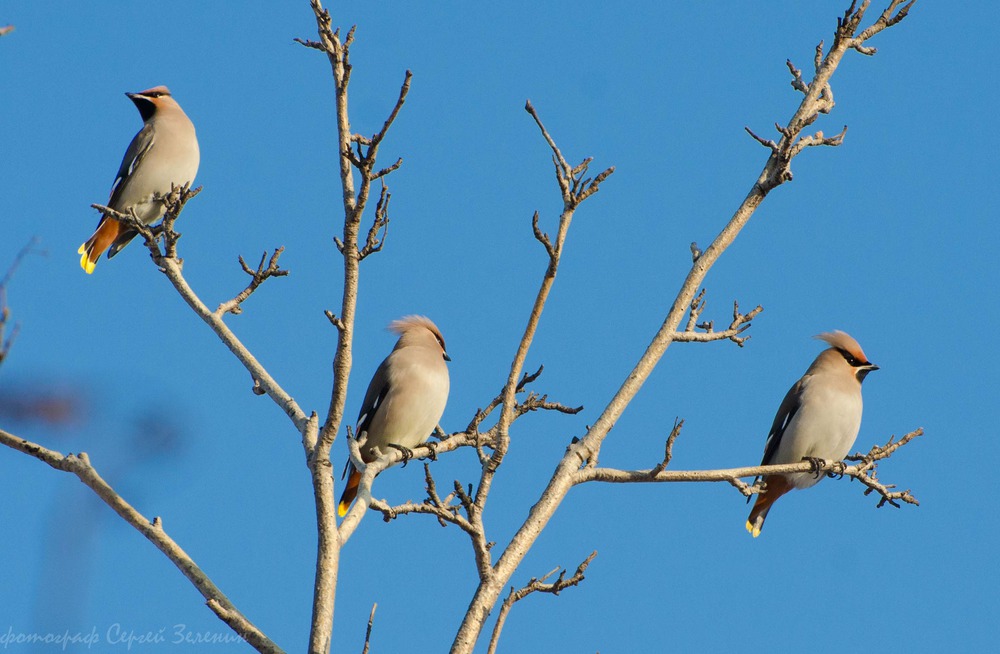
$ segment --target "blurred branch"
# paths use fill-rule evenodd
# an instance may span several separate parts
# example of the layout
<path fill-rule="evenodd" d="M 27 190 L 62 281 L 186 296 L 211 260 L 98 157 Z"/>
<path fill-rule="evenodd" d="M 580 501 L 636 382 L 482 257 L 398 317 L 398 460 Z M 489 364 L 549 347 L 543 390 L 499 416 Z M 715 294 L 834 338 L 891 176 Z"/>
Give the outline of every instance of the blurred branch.
<path fill-rule="evenodd" d="M 0 444 L 34 457 L 55 469 L 74 474 L 106 504 L 166 555 L 203 596 L 211 610 L 259 652 L 278 654 L 283 651 L 243 615 L 179 545 L 167 535 L 159 518 L 150 521 L 130 505 L 107 484 L 92 465 L 86 453 L 64 455 L 13 435 L 0 429 Z"/>
<path fill-rule="evenodd" d="M 7 288 L 14 274 L 28 254 L 34 253 L 45 254 L 35 248 L 39 241 L 38 237 L 32 237 L 26 245 L 17 253 L 0 282 L 0 365 L 2 365 L 19 333 L 20 325 L 15 323 L 8 336 L 6 331 L 11 315 L 7 302 Z"/>
<path fill-rule="evenodd" d="M 17 390 L 4 392 L 0 397 L 0 416 L 16 422 L 36 421 L 48 427 L 68 427 L 79 419 L 82 412 L 81 399 L 77 390 L 63 389 L 54 389 L 48 386 L 32 390 L 19 383 Z"/>
<path fill-rule="evenodd" d="M 8 25 L 0 27 L 0 37 L 7 35 L 15 29 L 15 26 L 11 24 L 12 25 Z"/>

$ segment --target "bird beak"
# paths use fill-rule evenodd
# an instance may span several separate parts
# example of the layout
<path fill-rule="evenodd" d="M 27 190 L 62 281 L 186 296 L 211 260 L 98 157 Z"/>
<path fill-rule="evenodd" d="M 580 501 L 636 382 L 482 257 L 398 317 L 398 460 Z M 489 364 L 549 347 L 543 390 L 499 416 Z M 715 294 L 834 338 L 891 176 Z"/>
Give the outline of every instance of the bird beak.
<path fill-rule="evenodd" d="M 857 368 L 856 376 L 859 382 L 863 382 L 866 377 L 870 372 L 881 369 L 877 365 L 869 363 L 869 364 Z"/>

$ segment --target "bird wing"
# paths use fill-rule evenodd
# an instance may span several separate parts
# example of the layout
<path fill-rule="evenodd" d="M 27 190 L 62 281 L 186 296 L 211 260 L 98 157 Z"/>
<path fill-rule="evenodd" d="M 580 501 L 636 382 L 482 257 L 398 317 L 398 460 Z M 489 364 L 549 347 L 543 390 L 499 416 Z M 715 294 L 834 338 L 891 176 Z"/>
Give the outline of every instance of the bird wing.
<path fill-rule="evenodd" d="M 389 376 L 386 372 L 388 358 L 378 368 L 369 385 L 358 417 L 356 429 L 356 436 L 360 436 L 362 432 L 367 431 L 377 411 L 388 393 L 391 386 Z"/>
<path fill-rule="evenodd" d="M 786 394 L 777 412 L 768 435 L 762 460 L 761 465 L 770 464 L 778 450 L 781 439 L 787 427 L 799 408 L 804 378 L 795 383 Z"/>
<path fill-rule="evenodd" d="M 779 407 L 768 435 L 762 460 L 760 465 L 767 465 L 771 463 L 778 450 L 781 439 L 787 427 L 796 413 L 800 405 L 801 392 L 804 378 L 798 381 L 790 388 Z M 754 479 L 754 484 L 757 484 L 761 477 L 759 476 Z M 752 496 L 747 496 L 747 503 L 751 500 Z"/>
<path fill-rule="evenodd" d="M 154 144 L 154 138 L 152 126 L 148 121 L 132 140 L 125 154 L 112 186 L 108 206 L 120 211 L 127 210 L 127 207 L 118 207 L 117 202 L 119 201 L 125 185 L 124 183 L 134 172 L 142 160 L 150 151 Z"/>
<path fill-rule="evenodd" d="M 360 438 L 361 434 L 368 430 L 377 410 L 388 393 L 391 386 L 386 371 L 388 358 L 378 368 L 368 386 L 356 424 L 355 438 Z M 353 467 L 349 456 L 341 477 L 344 478 Z"/>

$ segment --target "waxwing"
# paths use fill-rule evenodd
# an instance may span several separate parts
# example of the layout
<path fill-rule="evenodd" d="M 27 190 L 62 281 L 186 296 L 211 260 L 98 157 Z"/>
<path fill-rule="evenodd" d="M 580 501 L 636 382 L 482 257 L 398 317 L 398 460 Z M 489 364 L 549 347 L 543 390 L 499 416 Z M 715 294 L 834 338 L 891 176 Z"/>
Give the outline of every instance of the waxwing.
<path fill-rule="evenodd" d="M 819 354 L 803 376 L 788 391 L 778 410 L 768 436 L 761 465 L 795 463 L 804 459 L 841 460 L 850 452 L 858 434 L 862 417 L 862 402 L 861 385 L 867 374 L 880 368 L 870 362 L 855 339 L 840 330 L 815 336 L 832 346 Z M 764 489 L 759 494 L 746 522 L 746 528 L 755 538 L 759 535 L 768 512 L 775 501 L 789 490 L 813 486 L 820 480 L 820 475 L 806 472 L 764 476 Z"/>
<path fill-rule="evenodd" d="M 400 335 L 393 350 L 377 369 L 369 385 L 358 417 L 356 432 L 358 439 L 362 440 L 361 455 L 363 461 L 368 464 L 377 458 L 377 452 L 386 453 L 390 445 L 410 449 L 426 441 L 434 430 L 443 414 L 449 394 L 449 376 L 446 361 L 450 361 L 441 332 L 430 319 L 422 316 L 407 316 L 391 323 L 388 329 Z M 349 460 L 344 472 L 347 482 L 338 506 L 338 514 L 343 517 L 356 496 L 361 474 Z"/>
<path fill-rule="evenodd" d="M 126 214 L 131 208 L 145 225 L 153 224 L 163 216 L 165 208 L 161 198 L 170 192 L 172 184 L 179 187 L 193 182 L 199 165 L 200 155 L 194 127 L 166 86 L 159 86 L 137 93 L 126 93 L 140 112 L 144 125 L 130 143 L 113 184 L 107 207 Z M 99 257 L 106 249 L 110 259 L 133 239 L 138 232 L 126 228 L 113 218 L 105 214 L 100 220 L 96 231 L 79 249 L 81 267 L 89 274 L 93 271 Z"/>

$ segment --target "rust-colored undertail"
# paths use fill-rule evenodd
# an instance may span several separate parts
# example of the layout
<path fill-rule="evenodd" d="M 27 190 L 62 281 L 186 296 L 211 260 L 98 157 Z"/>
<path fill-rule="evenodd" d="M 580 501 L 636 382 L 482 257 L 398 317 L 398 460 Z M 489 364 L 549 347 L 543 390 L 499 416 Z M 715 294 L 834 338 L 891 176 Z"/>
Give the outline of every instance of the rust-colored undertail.
<path fill-rule="evenodd" d="M 94 271 L 98 258 L 106 251 L 117 238 L 122 230 L 122 225 L 116 220 L 105 215 L 101 220 L 96 231 L 78 250 L 78 254 L 81 254 L 80 265 L 88 275 Z"/>
<path fill-rule="evenodd" d="M 352 466 L 342 495 L 339 501 L 338 508 L 338 514 L 341 518 L 346 514 L 351 504 L 354 500 L 357 494 L 361 476 L 361 473 Z"/>
<path fill-rule="evenodd" d="M 759 494 L 746 522 L 746 529 L 755 538 L 759 536 L 767 514 L 777 499 L 792 489 L 791 483 L 782 475 L 771 475 L 764 478 L 764 490 Z"/>

